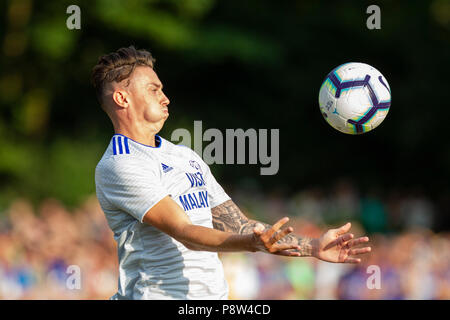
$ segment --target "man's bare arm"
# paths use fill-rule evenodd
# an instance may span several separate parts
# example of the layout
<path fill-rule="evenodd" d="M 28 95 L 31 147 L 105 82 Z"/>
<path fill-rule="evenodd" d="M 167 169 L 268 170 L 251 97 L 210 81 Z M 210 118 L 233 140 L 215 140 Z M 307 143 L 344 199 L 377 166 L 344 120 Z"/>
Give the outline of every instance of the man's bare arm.
<path fill-rule="evenodd" d="M 279 232 L 280 228 L 290 219 L 286 217 L 280 220 L 268 229 L 256 228 L 252 234 L 236 234 L 192 224 L 187 214 L 183 210 L 170 196 L 166 196 L 153 206 L 145 215 L 143 219 L 144 223 L 151 225 L 182 243 L 187 248 L 192 250 L 220 252 L 225 251 L 263 251 L 285 256 L 298 256 L 299 254 L 290 250 L 298 247 L 289 243 L 278 243 L 277 241 L 292 232 L 293 228 L 286 228 Z"/>
<path fill-rule="evenodd" d="M 213 208 L 212 207 L 213 224 L 214 228 L 221 231 L 230 232 L 243 235 L 252 233 L 257 224 L 262 224 L 266 230 L 271 227 L 269 224 L 250 219 L 246 217 L 232 200 L 229 200 Z M 300 237 L 292 234 L 288 234 L 278 241 L 277 243 L 283 243 L 287 244 L 298 245 L 298 249 L 292 249 L 289 251 L 295 251 L 301 254 L 299 256 L 312 256 L 313 252 L 313 239 L 306 237 Z"/>

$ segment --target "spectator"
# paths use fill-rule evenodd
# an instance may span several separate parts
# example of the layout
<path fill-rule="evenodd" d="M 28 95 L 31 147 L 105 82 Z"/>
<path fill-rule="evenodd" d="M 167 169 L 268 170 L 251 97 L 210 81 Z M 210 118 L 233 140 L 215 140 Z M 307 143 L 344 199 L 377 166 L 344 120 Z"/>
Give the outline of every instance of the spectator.
<path fill-rule="evenodd" d="M 401 190 L 390 193 L 386 202 L 381 194 L 376 195 L 360 196 L 354 187 L 346 182 L 340 182 L 330 195 L 318 188 L 308 189 L 298 192 L 290 200 L 275 192 L 268 199 L 257 189 L 247 192 L 238 189 L 234 191 L 244 203 L 249 217 L 257 211 L 265 221 L 276 220 L 269 208 L 273 208 L 278 216 L 287 210 L 298 212 L 289 223 L 300 234 L 311 237 L 320 236 L 325 219 L 332 217 L 337 220 L 353 217 L 353 227 L 355 235 L 372 232 L 371 240 L 373 249 L 359 266 L 331 264 L 308 258 L 281 258 L 264 254 L 222 253 L 221 257 L 229 283 L 231 299 L 450 299 L 450 233 L 435 233 L 431 231 L 438 212 L 429 199 L 421 192 L 407 193 Z M 0 221 L 0 299 L 108 299 L 117 289 L 117 249 L 110 230 L 96 198 L 92 197 L 81 206 L 69 213 L 58 201 L 50 199 L 45 201 L 35 211 L 30 203 L 22 199 L 15 201 Z M 79 266 L 81 273 L 81 288 L 72 290 L 67 286 L 68 266 Z M 381 280 L 379 289 L 372 289 L 367 286 L 368 266 L 379 266 Z M 386 233 L 389 228 L 397 233 Z"/>

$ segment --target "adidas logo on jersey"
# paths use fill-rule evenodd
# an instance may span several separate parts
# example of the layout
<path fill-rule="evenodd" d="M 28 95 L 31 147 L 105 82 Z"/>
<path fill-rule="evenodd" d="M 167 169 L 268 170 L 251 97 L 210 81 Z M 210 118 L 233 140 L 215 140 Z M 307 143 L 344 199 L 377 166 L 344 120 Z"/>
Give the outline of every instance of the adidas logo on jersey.
<path fill-rule="evenodd" d="M 166 173 L 173 169 L 173 168 L 162 163 L 161 162 L 162 168 L 164 173 Z"/>

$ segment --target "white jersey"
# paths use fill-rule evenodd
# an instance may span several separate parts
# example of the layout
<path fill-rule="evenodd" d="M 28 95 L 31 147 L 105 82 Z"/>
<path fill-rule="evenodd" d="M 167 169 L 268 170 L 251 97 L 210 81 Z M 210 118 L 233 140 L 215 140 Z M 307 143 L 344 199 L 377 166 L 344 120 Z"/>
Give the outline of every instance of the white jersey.
<path fill-rule="evenodd" d="M 154 137 L 158 147 L 144 145 L 122 135 L 116 134 L 112 138 L 106 151 L 96 168 L 95 176 L 97 196 L 118 245 L 119 268 L 118 291 L 111 299 L 228 299 L 228 288 L 222 264 L 216 252 L 197 251 L 189 250 L 182 244 L 165 233 L 150 225 L 143 223 L 144 216 L 155 204 L 168 195 L 186 212 L 193 224 L 213 228 L 211 209 L 230 199 L 214 178 L 207 164 L 192 150 L 183 146 L 178 146 L 158 136 Z"/>

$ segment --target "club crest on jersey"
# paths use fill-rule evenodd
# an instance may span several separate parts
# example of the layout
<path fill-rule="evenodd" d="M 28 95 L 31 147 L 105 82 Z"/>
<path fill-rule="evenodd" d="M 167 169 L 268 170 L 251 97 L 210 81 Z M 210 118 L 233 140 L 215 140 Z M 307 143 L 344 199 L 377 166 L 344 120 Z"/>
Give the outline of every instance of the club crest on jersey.
<path fill-rule="evenodd" d="M 169 166 L 164 164 L 165 163 L 161 163 L 162 167 L 164 173 L 166 173 L 173 169 L 173 168 Z"/>
<path fill-rule="evenodd" d="M 189 162 L 192 167 L 201 173 L 202 173 L 201 167 L 198 162 L 194 161 L 195 160 L 190 160 Z"/>

